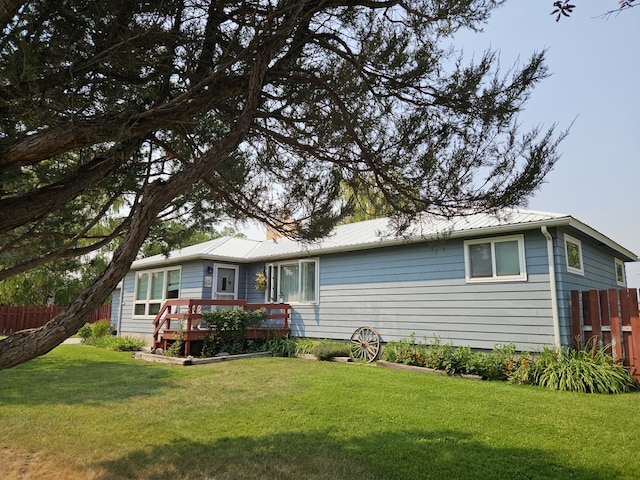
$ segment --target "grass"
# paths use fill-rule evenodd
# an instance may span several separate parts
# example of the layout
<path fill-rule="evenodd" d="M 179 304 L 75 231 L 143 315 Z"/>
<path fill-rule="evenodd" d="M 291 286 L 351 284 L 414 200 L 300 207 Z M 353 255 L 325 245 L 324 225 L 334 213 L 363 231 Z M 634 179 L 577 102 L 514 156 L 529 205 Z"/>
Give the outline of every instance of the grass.
<path fill-rule="evenodd" d="M 75 345 L 62 345 L 47 355 L 19 367 L 0 372 L 0 449 L 3 459 L 3 478 L 118 479 L 430 479 L 633 479 L 640 470 L 640 418 L 638 408 L 640 394 L 594 395 L 560 392 L 499 382 L 481 382 L 378 368 L 362 364 L 354 365 L 281 358 L 253 359 L 191 367 L 144 363 L 131 359 L 129 354 Z"/>

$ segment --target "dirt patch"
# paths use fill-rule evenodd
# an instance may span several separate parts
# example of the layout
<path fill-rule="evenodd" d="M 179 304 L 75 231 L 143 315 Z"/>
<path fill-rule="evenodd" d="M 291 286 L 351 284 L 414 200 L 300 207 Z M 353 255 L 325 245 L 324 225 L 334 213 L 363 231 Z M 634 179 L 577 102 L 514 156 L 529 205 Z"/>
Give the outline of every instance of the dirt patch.
<path fill-rule="evenodd" d="M 0 446 L 0 458 L 2 458 L 2 478 L 9 480 L 19 479 L 22 480 L 97 480 L 100 476 L 91 472 L 84 471 L 58 461 L 54 458 L 50 458 L 38 452 L 30 452 L 18 450 L 7 447 Z"/>

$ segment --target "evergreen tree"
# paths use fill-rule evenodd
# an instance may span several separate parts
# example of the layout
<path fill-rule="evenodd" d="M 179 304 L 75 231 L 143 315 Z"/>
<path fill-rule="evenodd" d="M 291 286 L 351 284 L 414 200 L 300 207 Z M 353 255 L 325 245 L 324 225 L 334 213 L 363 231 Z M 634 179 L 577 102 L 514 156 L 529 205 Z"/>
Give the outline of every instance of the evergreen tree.
<path fill-rule="evenodd" d="M 497 70 L 497 54 L 488 51 L 469 62 L 448 47 L 456 30 L 481 27 L 500 0 L 310 0 L 156 1 L 16 0 L 2 2 L 0 12 L 0 280 L 67 258 L 75 258 L 108 246 L 114 253 L 107 267 L 61 314 L 39 330 L 17 333 L 0 342 L 0 368 L 8 368 L 45 353 L 82 327 L 87 315 L 105 300 L 129 268 L 148 235 L 166 221 L 180 221 L 188 228 L 202 228 L 222 219 L 254 219 L 301 240 L 325 236 L 353 207 L 341 197 L 345 185 L 355 192 L 373 192 L 383 198 L 401 231 L 422 211 L 442 215 L 494 210 L 521 204 L 535 191 L 555 162 L 561 135 L 549 130 L 518 131 L 518 115 L 535 85 L 547 75 L 543 53 L 534 53 L 527 62 L 505 73 Z M 282 211 L 295 223 L 283 221 Z"/>

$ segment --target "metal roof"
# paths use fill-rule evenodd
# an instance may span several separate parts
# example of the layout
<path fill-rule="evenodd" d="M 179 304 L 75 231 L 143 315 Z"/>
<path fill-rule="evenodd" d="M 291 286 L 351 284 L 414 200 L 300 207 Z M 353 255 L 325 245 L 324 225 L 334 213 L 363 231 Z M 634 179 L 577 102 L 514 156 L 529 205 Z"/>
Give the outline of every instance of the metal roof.
<path fill-rule="evenodd" d="M 336 226 L 327 238 L 312 242 L 300 242 L 284 238 L 272 240 L 258 241 L 226 237 L 195 245 L 171 252 L 169 257 L 158 255 L 133 262 L 132 268 L 148 267 L 161 264 L 181 262 L 193 259 L 205 259 L 242 262 L 266 261 L 327 253 L 367 249 L 410 242 L 415 242 L 442 237 L 455 238 L 508 233 L 539 228 L 543 226 L 552 227 L 564 226 L 574 228 L 617 252 L 626 261 L 637 261 L 637 255 L 585 224 L 566 214 L 515 209 L 501 211 L 498 215 L 485 214 L 473 214 L 446 219 L 431 215 L 424 215 L 406 232 L 401 236 L 396 235 L 388 218 L 383 218 Z"/>
<path fill-rule="evenodd" d="M 137 260 L 132 263 L 132 268 L 150 267 L 172 263 L 182 263 L 186 261 L 206 258 L 239 262 L 246 261 L 251 251 L 261 244 L 261 241 L 250 240 L 234 237 L 223 237 L 198 244 L 171 251 L 168 256 L 161 254 L 156 255 Z"/>

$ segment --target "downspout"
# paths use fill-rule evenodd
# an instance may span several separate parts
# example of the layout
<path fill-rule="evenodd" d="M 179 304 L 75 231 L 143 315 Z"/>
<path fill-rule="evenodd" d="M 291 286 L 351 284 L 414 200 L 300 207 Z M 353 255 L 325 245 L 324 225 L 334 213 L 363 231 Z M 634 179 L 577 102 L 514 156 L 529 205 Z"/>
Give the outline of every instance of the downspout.
<path fill-rule="evenodd" d="M 554 335 L 554 344 L 557 348 L 561 346 L 561 341 L 560 324 L 558 306 L 558 301 L 556 277 L 555 259 L 553 245 L 553 239 L 546 226 L 542 226 L 541 231 L 547 241 L 547 248 L 549 271 L 549 278 L 551 294 L 552 310 L 552 316 Z"/>

